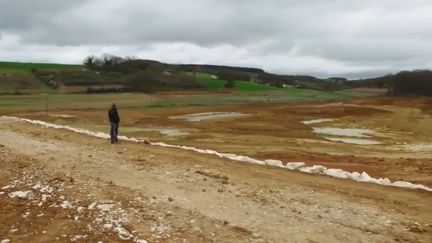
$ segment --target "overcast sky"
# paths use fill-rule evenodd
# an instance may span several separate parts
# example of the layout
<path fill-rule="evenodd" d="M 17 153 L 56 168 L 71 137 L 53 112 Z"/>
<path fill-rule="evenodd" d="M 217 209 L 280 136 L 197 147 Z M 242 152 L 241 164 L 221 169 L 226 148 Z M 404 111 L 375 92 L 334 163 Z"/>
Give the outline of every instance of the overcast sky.
<path fill-rule="evenodd" d="M 289 74 L 308 74 L 322 77 L 345 76 L 352 78 L 376 76 L 401 70 L 422 69 L 432 69 L 432 0 L 224 0 L 36 0 L 0 0 L 0 61 L 15 61 L 81 63 L 87 55 L 107 53 L 123 56 L 134 56 L 146 59 L 154 59 L 171 63 L 204 63 L 258 67 L 270 72 Z"/>

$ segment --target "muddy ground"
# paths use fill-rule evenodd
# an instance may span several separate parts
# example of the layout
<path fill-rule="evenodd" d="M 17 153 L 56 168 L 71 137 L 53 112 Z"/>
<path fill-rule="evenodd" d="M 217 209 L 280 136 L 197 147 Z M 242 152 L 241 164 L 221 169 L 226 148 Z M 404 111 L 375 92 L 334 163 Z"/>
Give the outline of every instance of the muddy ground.
<path fill-rule="evenodd" d="M 382 186 L 233 161 L 187 151 L 126 142 L 112 146 L 105 140 L 61 130 L 50 129 L 2 118 L 0 122 L 0 161 L 2 168 L 0 175 L 0 241 L 8 239 L 12 242 L 99 242 L 338 242 L 432 242 L 431 192 Z M 431 185 L 431 154 L 428 146 L 431 142 L 431 118 L 425 101 L 402 101 L 375 98 L 347 103 L 261 105 L 206 107 L 186 107 L 140 111 L 132 109 L 121 110 L 123 130 L 131 135 L 178 144 L 186 144 L 267 159 L 280 159 L 286 162 L 298 161 L 355 171 L 365 171 L 375 176 L 386 176 L 393 180 L 399 179 Z M 372 129 L 380 134 L 369 138 L 379 141 L 379 145 L 361 145 L 332 142 L 313 132 L 313 127 L 343 127 Z M 72 115 L 62 117 L 36 113 L 16 114 L 25 117 L 103 130 L 105 111 L 59 111 L 55 114 Z M 240 111 L 250 116 L 217 120 L 209 120 L 193 123 L 170 117 L 209 111 L 232 112 Z M 170 127 L 188 131 L 189 135 L 169 136 L 158 132 L 138 130 L 150 126 Z M 307 125 L 301 122 L 321 118 L 336 119 L 332 122 Z"/>
<path fill-rule="evenodd" d="M 373 97 L 347 102 L 321 103 L 276 104 L 233 105 L 215 106 L 159 107 L 146 109 L 122 108 L 119 103 L 122 120 L 120 129 L 121 133 L 130 136 L 181 145 L 187 145 L 224 152 L 247 155 L 259 159 L 277 159 L 286 162 L 304 161 L 307 165 L 319 164 L 332 168 L 339 168 L 349 171 L 365 171 L 373 177 L 387 177 L 393 181 L 403 180 L 432 186 L 432 122 L 431 109 L 432 99 L 422 98 L 402 98 Z M 106 110 L 56 110 L 48 114 L 39 112 L 19 113 L 14 115 L 35 119 L 97 131 L 107 132 Z M 370 138 L 364 138 L 340 136 L 330 136 L 314 133 L 314 129 L 323 127 L 365 129 L 375 132 Z M 177 117 L 204 112 L 240 112 L 248 115 L 221 119 L 210 119 L 192 122 Z M 353 144 L 328 139 L 368 140 L 378 143 L 369 145 Z M 307 125 L 302 122 L 316 119 L 333 119 L 333 121 Z"/>

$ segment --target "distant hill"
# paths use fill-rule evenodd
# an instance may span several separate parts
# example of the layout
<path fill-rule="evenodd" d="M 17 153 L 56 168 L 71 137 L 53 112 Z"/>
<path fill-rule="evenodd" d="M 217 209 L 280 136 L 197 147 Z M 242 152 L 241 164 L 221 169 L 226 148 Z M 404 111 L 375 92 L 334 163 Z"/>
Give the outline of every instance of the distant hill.
<path fill-rule="evenodd" d="M 125 59 L 115 56 L 108 55 L 100 57 L 88 57 L 85 61 L 85 65 L 46 64 L 34 63 L 0 62 L 0 94 L 23 94 L 56 92 L 73 93 L 121 92 L 132 91 L 152 92 L 176 90 L 210 90 L 227 89 L 256 91 L 263 90 L 272 90 L 268 87 L 278 88 L 291 87 L 301 89 L 309 89 L 323 91 L 334 91 L 358 88 L 374 88 L 387 89 L 389 95 L 401 95 L 410 94 L 431 95 L 431 71 L 419 71 L 405 72 L 368 79 L 354 80 L 349 80 L 343 77 L 319 78 L 307 75 L 282 75 L 270 73 L 258 68 L 240 67 L 219 65 L 197 64 L 168 64 L 153 60 L 133 59 Z"/>
<path fill-rule="evenodd" d="M 374 88 L 387 88 L 387 95 L 417 95 L 432 96 L 432 71 L 428 70 L 416 70 L 414 71 L 402 71 L 397 73 L 375 78 L 352 81 L 344 83 L 343 87 L 344 89 L 351 88 L 365 87 Z"/>
<path fill-rule="evenodd" d="M 46 93 L 55 92 L 52 88 L 47 85 L 35 75 L 35 71 L 63 72 L 61 71 L 76 71 L 83 67 L 80 65 L 72 65 L 44 63 L 31 63 L 9 62 L 0 62 L 0 94 L 23 94 L 42 93 Z"/>

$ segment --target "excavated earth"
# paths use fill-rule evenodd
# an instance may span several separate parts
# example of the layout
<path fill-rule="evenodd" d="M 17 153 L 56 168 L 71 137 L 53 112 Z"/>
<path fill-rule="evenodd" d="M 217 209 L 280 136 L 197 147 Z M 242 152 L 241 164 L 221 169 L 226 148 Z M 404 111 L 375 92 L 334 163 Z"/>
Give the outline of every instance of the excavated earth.
<path fill-rule="evenodd" d="M 432 242 L 432 193 L 424 190 L 406 189 L 334 178 L 267 166 L 239 162 L 189 151 L 128 142 L 112 145 L 106 140 L 61 129 L 46 128 L 28 123 L 15 121 L 2 117 L 0 123 L 0 242 L 238 242 Z M 301 161 L 310 165 L 318 164 L 350 171 L 365 171 L 372 176 L 432 185 L 430 144 L 432 131 L 430 112 L 427 101 L 378 99 L 373 101 L 363 100 L 347 103 L 261 105 L 210 107 L 189 107 L 166 110 L 157 109 L 141 112 L 131 109 L 121 109 L 123 131 L 129 136 L 146 137 L 153 141 L 161 141 L 247 155 L 258 159 L 279 159 L 285 162 Z M 71 111 L 56 111 L 59 115 L 50 116 L 35 112 L 13 115 L 104 131 L 105 111 Z M 370 129 L 378 133 L 369 138 L 381 142 L 377 145 L 359 145 L 333 141 L 313 132 L 313 127 L 325 127 Z M 204 112 L 240 112 L 250 115 L 192 122 L 173 117 Z M 137 128 L 150 126 L 184 130 L 175 136 Z M 322 123 L 306 124 L 302 122 L 316 119 L 333 119 Z"/>

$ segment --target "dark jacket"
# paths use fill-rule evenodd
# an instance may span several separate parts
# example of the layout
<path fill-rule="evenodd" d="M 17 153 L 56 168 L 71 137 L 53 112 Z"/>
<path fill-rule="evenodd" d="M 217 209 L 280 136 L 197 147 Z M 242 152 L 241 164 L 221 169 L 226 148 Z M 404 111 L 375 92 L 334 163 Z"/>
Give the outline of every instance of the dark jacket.
<path fill-rule="evenodd" d="M 108 116 L 111 123 L 118 124 L 120 122 L 120 118 L 118 113 L 117 108 L 113 108 L 115 107 L 111 108 L 108 112 Z"/>

